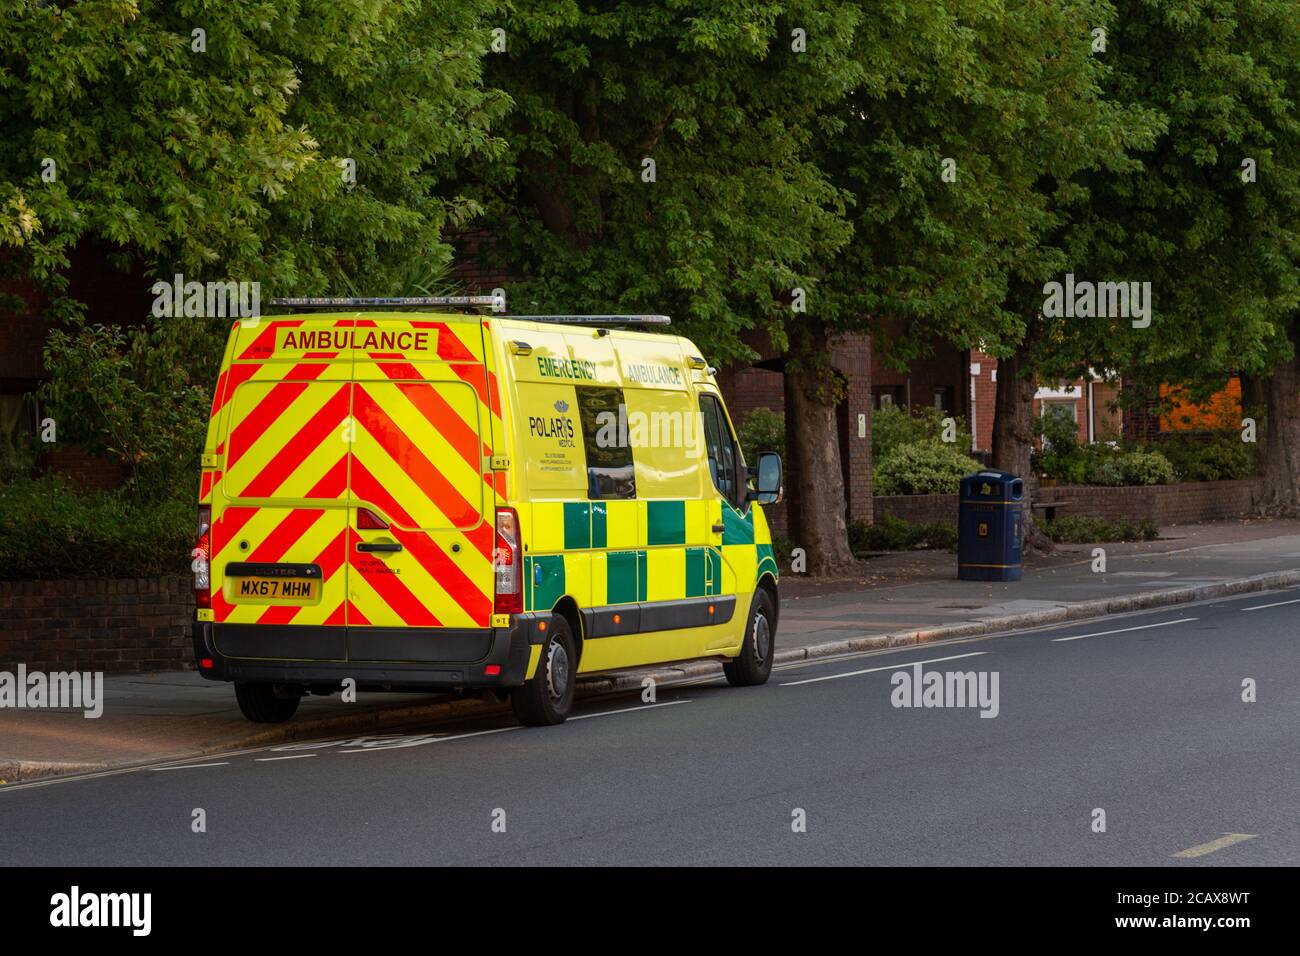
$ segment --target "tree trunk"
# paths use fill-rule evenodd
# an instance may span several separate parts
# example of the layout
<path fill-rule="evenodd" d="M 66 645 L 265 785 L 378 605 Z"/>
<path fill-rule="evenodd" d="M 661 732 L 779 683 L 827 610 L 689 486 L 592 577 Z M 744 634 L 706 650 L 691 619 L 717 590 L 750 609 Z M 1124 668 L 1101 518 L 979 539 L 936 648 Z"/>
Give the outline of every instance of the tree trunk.
<path fill-rule="evenodd" d="M 1037 481 L 1030 468 L 1034 437 L 1033 399 L 1038 385 L 1028 358 L 1031 342 L 1032 324 L 1025 340 L 1010 357 L 998 361 L 995 409 L 993 429 L 992 463 L 994 468 L 1013 473 L 1024 479 L 1023 523 L 1025 547 L 1043 551 L 1053 550 L 1052 542 L 1035 523 L 1031 505 Z"/>
<path fill-rule="evenodd" d="M 829 344 L 824 333 L 813 333 L 808 336 L 797 360 L 788 361 L 786 366 L 787 446 L 795 460 L 798 479 L 796 538 L 792 544 L 805 550 L 809 574 L 821 576 L 850 574 L 858 571 L 858 564 L 849 547 L 846 515 L 847 507 L 837 428 L 835 374 L 827 363 Z"/>
<path fill-rule="evenodd" d="M 1292 358 L 1279 362 L 1266 386 L 1267 416 L 1263 454 L 1263 490 L 1260 509 L 1268 514 L 1294 516 L 1300 514 L 1300 340 L 1299 320 L 1292 320 L 1286 331 L 1296 351 Z"/>

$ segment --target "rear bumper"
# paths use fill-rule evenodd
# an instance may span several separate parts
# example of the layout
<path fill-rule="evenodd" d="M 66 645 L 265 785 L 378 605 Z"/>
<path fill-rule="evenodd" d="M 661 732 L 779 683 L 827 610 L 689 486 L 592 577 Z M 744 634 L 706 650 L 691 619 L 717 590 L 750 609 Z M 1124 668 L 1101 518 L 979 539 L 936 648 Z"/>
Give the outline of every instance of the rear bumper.
<path fill-rule="evenodd" d="M 526 678 L 531 646 L 542 642 L 544 634 L 537 625 L 552 616 L 549 612 L 512 615 L 510 627 L 460 630 L 409 628 L 384 633 L 380 645 L 373 644 L 366 629 L 357 629 L 366 646 L 384 648 L 383 660 L 347 660 L 345 629 L 319 626 L 278 627 L 253 625 L 227 625 L 195 621 L 191 636 L 200 675 L 215 681 L 261 682 L 335 687 L 347 678 L 355 679 L 358 689 L 412 689 L 498 688 L 522 685 Z M 340 649 L 338 659 L 295 659 L 293 645 L 306 649 L 329 647 Z M 500 667 L 499 674 L 486 673 L 491 664 Z"/>

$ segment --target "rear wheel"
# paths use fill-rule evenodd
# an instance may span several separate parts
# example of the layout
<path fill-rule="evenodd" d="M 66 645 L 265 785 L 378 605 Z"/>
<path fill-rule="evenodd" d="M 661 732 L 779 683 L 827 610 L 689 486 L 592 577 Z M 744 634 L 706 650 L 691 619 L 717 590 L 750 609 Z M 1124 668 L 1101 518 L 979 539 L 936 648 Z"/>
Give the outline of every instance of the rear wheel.
<path fill-rule="evenodd" d="M 733 686 L 750 686 L 765 684 L 770 675 L 774 653 L 775 625 L 774 607 L 771 597 L 766 590 L 759 588 L 755 594 L 751 608 L 750 616 L 740 654 L 734 659 L 724 662 L 724 673 L 729 684 Z"/>
<path fill-rule="evenodd" d="M 511 691 L 512 708 L 518 720 L 526 726 L 543 726 L 559 724 L 565 720 L 571 709 L 575 693 L 577 660 L 573 637 L 567 619 L 555 614 L 550 620 L 545 641 L 534 677 Z"/>
<path fill-rule="evenodd" d="M 257 683 L 235 682 L 235 693 L 240 710 L 248 720 L 258 723 L 281 723 L 290 719 L 299 707 L 300 696 L 282 696 L 276 692 L 275 685 L 267 683 Z"/>

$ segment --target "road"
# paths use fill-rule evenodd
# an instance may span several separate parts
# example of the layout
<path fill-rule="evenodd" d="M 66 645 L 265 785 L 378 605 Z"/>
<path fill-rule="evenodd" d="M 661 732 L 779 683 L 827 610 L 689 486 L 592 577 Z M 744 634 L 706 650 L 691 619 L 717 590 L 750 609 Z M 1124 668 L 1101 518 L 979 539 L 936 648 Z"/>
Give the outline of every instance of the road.
<path fill-rule="evenodd" d="M 731 689 L 722 682 L 660 689 L 654 706 L 632 696 L 589 701 L 561 728 L 520 729 L 505 717 L 420 728 L 398 735 L 286 745 L 171 766 L 12 786 L 0 790 L 0 861 L 7 865 L 502 864 L 791 864 L 1296 865 L 1300 858 L 1300 589 L 1097 619 L 1061 627 L 814 662 L 778 669 L 765 688 Z M 896 672 L 972 670 L 997 675 L 997 717 L 983 718 L 974 707 L 893 707 Z M 1242 701 L 1245 679 L 1255 681 L 1257 701 Z M 206 832 L 193 832 L 200 809 Z"/>

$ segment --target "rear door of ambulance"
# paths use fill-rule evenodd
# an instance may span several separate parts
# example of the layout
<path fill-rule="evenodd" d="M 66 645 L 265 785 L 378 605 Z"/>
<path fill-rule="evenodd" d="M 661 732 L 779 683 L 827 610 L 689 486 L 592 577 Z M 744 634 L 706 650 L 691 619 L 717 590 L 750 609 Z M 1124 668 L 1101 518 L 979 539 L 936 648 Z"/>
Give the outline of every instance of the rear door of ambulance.
<path fill-rule="evenodd" d="M 216 648 L 226 656 L 249 659 L 342 660 L 346 658 L 346 569 L 349 445 L 345 439 L 351 401 L 351 355 L 345 337 L 336 344 L 334 317 L 266 319 L 237 323 L 231 362 L 219 381 L 215 403 L 220 425 L 212 534 L 212 599 Z"/>
<path fill-rule="evenodd" d="M 492 559 L 498 484 L 491 468 L 493 435 L 502 435 L 498 386 L 485 361 L 485 326 L 477 317 L 409 314 L 358 318 L 353 340 L 353 385 L 351 453 L 346 546 L 348 653 L 350 661 L 465 664 L 483 658 L 489 649 L 494 583 Z"/>

